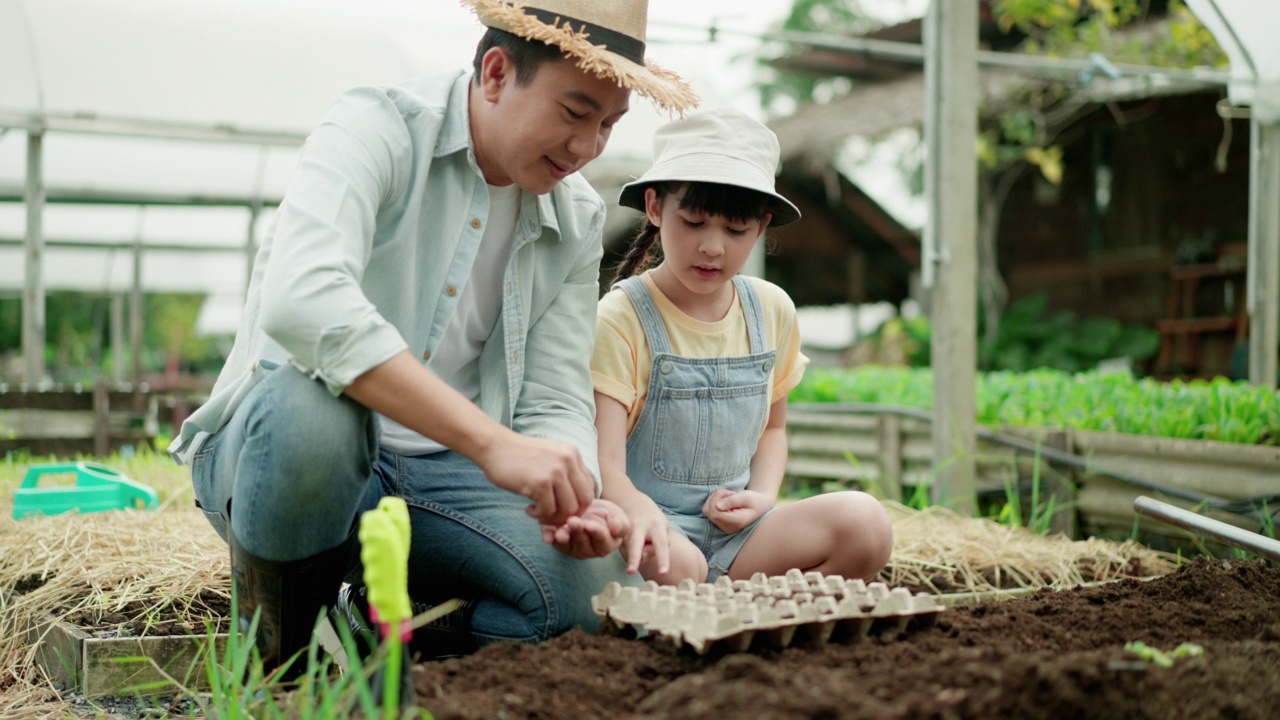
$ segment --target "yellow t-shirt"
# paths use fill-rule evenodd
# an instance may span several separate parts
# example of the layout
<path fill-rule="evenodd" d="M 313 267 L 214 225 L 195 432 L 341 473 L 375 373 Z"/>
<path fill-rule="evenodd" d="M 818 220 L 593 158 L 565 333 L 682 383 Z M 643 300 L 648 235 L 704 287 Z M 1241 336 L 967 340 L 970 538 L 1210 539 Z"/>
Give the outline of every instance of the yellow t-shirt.
<path fill-rule="evenodd" d="M 649 386 L 652 358 L 640 319 L 624 290 L 615 287 L 601 299 L 598 306 L 596 338 L 591 367 L 595 390 L 618 401 L 628 409 L 628 435 L 633 429 L 643 409 Z M 716 322 L 706 322 L 695 319 L 682 312 L 658 289 L 647 271 L 641 276 L 663 318 L 673 352 L 683 357 L 702 358 L 744 356 L 751 353 L 745 318 L 740 302 L 735 301 L 726 317 Z M 781 288 L 760 278 L 751 277 L 760 300 L 766 349 L 777 349 L 777 355 L 771 375 L 771 404 L 782 398 L 799 383 L 809 359 L 800 352 L 800 338 L 796 311 L 792 300 Z"/>

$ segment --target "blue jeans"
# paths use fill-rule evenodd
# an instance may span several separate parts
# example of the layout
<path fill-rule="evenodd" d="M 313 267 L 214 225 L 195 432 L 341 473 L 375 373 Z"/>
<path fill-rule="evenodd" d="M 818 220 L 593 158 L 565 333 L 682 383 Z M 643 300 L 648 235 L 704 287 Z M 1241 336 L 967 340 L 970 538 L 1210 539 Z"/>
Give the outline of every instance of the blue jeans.
<path fill-rule="evenodd" d="M 377 415 L 345 396 L 333 397 L 321 383 L 286 365 L 274 370 L 252 390 L 227 424 L 204 442 L 191 463 L 196 500 L 224 541 L 232 529 L 241 545 L 255 555 L 274 561 L 300 560 L 339 545 L 353 532 L 360 514 L 388 495 L 403 497 L 409 507 L 412 531 L 409 564 L 409 591 L 417 601 L 435 602 L 457 596 L 476 598 L 470 626 L 479 645 L 500 641 L 538 642 L 578 626 L 590 632 L 599 625 L 589 601 L 609 580 L 638 585 L 639 577 L 627 577 L 620 553 L 592 560 L 575 560 L 543 542 L 539 524 L 524 513 L 529 500 L 493 486 L 474 462 L 452 451 L 411 457 L 378 450 Z M 348 580 L 360 579 L 358 548 L 349 559 Z"/>

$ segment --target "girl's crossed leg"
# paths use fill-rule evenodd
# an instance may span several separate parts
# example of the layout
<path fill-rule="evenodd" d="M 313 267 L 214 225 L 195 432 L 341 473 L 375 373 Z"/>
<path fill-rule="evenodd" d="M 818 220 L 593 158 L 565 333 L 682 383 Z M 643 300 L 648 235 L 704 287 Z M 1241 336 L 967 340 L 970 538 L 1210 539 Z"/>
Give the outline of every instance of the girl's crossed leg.
<path fill-rule="evenodd" d="M 782 575 L 792 568 L 848 578 L 870 580 L 887 564 L 892 548 L 892 527 L 889 517 L 880 502 L 866 492 L 844 491 L 820 495 L 780 505 L 764 518 L 748 539 L 728 571 L 732 579 L 748 579 L 755 573 Z"/>

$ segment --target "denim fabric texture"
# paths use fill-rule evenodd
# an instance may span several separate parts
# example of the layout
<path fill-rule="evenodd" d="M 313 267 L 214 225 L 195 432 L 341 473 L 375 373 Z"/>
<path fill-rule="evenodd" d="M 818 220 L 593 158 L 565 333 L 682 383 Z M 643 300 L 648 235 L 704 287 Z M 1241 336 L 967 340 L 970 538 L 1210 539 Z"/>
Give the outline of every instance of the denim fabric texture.
<path fill-rule="evenodd" d="M 745 277 L 735 276 L 733 282 L 747 324 L 751 353 L 741 357 L 691 358 L 674 355 L 662 316 L 640 277 L 629 278 L 619 283 L 635 307 L 645 333 L 653 361 L 647 401 L 626 443 L 627 473 L 634 485 L 668 514 L 668 520 L 706 555 L 709 567 L 708 582 L 725 573 L 760 520 L 735 533 L 725 533 L 702 514 L 702 506 L 715 489 L 744 490 L 750 478 L 750 466 L 771 405 L 769 381 L 777 350 L 765 348 L 762 311 L 754 287 Z"/>
<path fill-rule="evenodd" d="M 593 632 L 598 623 L 589 601 L 610 579 L 638 586 L 639 576 L 627 577 L 620 553 L 593 560 L 574 560 L 543 542 L 539 525 L 524 512 L 529 501 L 492 485 L 474 463 L 453 451 L 410 457 L 377 450 L 378 422 L 375 413 L 344 397 L 333 397 L 322 382 L 308 377 L 291 365 L 258 367 L 263 376 L 228 423 L 204 443 L 191 464 L 197 501 L 224 540 L 233 525 L 239 542 L 256 555 L 277 561 L 312 556 L 342 542 L 356 525 L 360 512 L 374 508 L 385 494 L 404 498 L 409 507 L 411 524 L 410 593 L 417 601 L 438 602 L 460 595 L 476 598 L 470 629 L 480 645 L 501 641 L 541 641 L 577 626 Z M 361 572 L 357 547 L 350 556 L 347 579 L 358 582 Z"/>

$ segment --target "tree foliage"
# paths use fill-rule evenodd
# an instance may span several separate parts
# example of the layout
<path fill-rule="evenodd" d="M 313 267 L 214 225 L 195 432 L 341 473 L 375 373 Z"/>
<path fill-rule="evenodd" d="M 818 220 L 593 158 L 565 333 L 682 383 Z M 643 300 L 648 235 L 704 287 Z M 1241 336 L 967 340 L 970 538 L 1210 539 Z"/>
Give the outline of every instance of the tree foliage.
<path fill-rule="evenodd" d="M 782 22 L 780 30 L 841 35 L 858 35 L 869 31 L 880 25 L 864 9 L 860 0 L 795 0 L 787 17 Z M 776 107 L 782 99 L 796 104 L 840 95 L 847 92 L 851 86 L 845 79 L 765 69 L 766 78 L 757 84 L 763 108 Z M 768 68 L 768 60 L 762 59 L 762 67 Z"/>
<path fill-rule="evenodd" d="M 111 297 L 99 294 L 71 292 L 53 292 L 46 296 L 45 315 L 46 333 L 45 362 L 57 381 L 87 382 L 113 371 L 109 320 Z M 213 339 L 196 336 L 196 321 L 205 298 L 201 294 L 178 293 L 152 293 L 144 295 L 141 365 L 144 372 L 161 372 L 170 358 L 176 358 L 185 366 L 206 369 L 220 365 L 222 357 Z M 0 355 L 19 355 L 22 351 L 22 302 L 20 297 L 0 298 Z"/>

